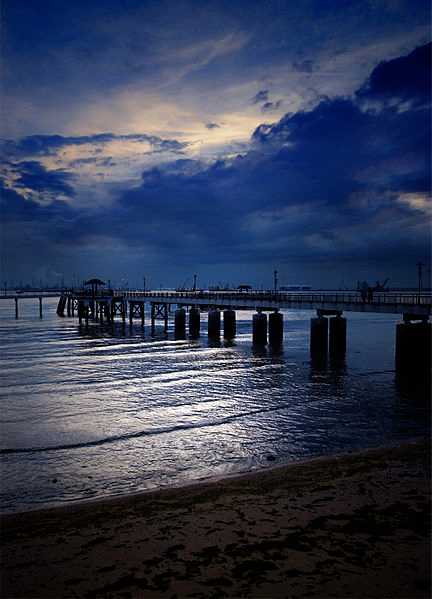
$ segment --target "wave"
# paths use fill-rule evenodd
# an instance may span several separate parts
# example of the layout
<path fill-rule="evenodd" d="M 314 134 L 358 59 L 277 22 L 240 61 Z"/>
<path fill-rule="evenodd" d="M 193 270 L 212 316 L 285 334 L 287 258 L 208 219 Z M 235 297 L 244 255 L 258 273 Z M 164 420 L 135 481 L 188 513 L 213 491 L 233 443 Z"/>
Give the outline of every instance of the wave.
<path fill-rule="evenodd" d="M 0 455 L 39 453 L 53 451 L 60 451 L 78 449 L 93 447 L 139 438 L 173 433 L 179 431 L 194 429 L 198 429 L 215 426 L 220 426 L 242 418 L 259 414 L 278 411 L 286 409 L 287 405 L 280 405 L 262 409 L 254 410 L 229 416 L 219 420 L 197 424 L 181 424 L 165 428 L 127 433 L 80 443 L 62 444 L 51 446 L 36 447 L 16 448 L 8 448 L 0 449 Z"/>

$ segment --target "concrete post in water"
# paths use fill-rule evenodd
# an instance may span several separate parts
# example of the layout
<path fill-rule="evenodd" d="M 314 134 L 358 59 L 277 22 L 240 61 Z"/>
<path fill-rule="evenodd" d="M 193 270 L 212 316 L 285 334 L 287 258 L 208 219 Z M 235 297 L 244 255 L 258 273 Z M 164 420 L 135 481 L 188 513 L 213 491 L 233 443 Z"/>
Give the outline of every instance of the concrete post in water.
<path fill-rule="evenodd" d="M 18 299 L 17 297 L 13 298 L 15 299 L 15 319 L 18 319 L 19 315 L 18 306 Z"/>
<path fill-rule="evenodd" d="M 85 308 L 85 320 L 86 328 L 88 328 L 89 322 L 89 315 L 90 309 L 89 305 L 86 305 Z"/>
<path fill-rule="evenodd" d="M 151 303 L 151 322 L 152 334 L 154 333 L 155 325 L 155 304 L 153 303 Z"/>
<path fill-rule="evenodd" d="M 312 359 L 316 359 L 321 360 L 327 358 L 328 348 L 328 319 L 324 317 L 320 316 L 317 318 L 311 318 L 310 339 L 310 351 Z"/>
<path fill-rule="evenodd" d="M 253 345 L 267 345 L 267 315 L 259 311 L 253 315 Z"/>
<path fill-rule="evenodd" d="M 236 334 L 236 311 L 229 309 L 224 311 L 223 316 L 224 338 L 228 340 L 235 338 Z"/>
<path fill-rule="evenodd" d="M 330 357 L 335 358 L 343 358 L 346 353 L 346 318 L 338 315 L 329 319 L 329 349 Z"/>
<path fill-rule="evenodd" d="M 131 302 L 129 302 L 129 324 L 131 328 L 133 324 L 133 318 L 134 304 Z"/>
<path fill-rule="evenodd" d="M 145 324 L 145 306 L 144 301 L 141 305 L 140 303 L 140 308 L 141 324 L 143 328 Z"/>
<path fill-rule="evenodd" d="M 192 306 L 189 312 L 189 334 L 191 338 L 195 339 L 200 336 L 200 311 L 198 307 Z"/>
<path fill-rule="evenodd" d="M 42 296 L 40 296 L 39 299 L 39 314 L 41 320 L 43 316 L 42 309 Z"/>
<path fill-rule="evenodd" d="M 273 347 L 280 347 L 283 342 L 283 315 L 278 311 L 274 311 L 269 316 L 269 344 Z"/>
<path fill-rule="evenodd" d="M 396 331 L 396 349 L 395 353 L 396 371 L 400 376 L 414 380 L 420 384 L 430 383 L 431 373 L 432 324 L 425 320 L 421 322 L 410 322 L 407 318 L 404 323 L 397 324 Z"/>
<path fill-rule="evenodd" d="M 106 319 L 109 324 L 111 321 L 111 313 L 110 304 L 108 301 L 104 303 L 104 310 Z"/>
<path fill-rule="evenodd" d="M 220 311 L 217 309 L 210 309 L 208 313 L 208 337 L 211 339 L 216 339 L 216 340 L 220 338 Z"/>
<path fill-rule="evenodd" d="M 167 333 L 168 331 L 168 314 L 170 306 L 170 304 L 164 304 L 164 332 Z"/>
<path fill-rule="evenodd" d="M 186 312 L 184 308 L 179 308 L 175 310 L 174 319 L 174 331 L 175 339 L 186 339 Z"/>
<path fill-rule="evenodd" d="M 67 305 L 66 303 L 67 309 L 67 316 L 70 317 L 71 315 L 71 298 L 69 295 L 67 298 Z"/>
<path fill-rule="evenodd" d="M 57 309 L 57 314 L 60 316 L 64 316 L 64 311 L 66 302 L 66 298 L 65 296 L 61 296 L 59 300 L 58 306 Z"/>
<path fill-rule="evenodd" d="M 83 304 L 81 300 L 78 300 L 78 313 L 79 323 L 81 326 L 82 322 L 83 315 L 84 309 Z"/>
<path fill-rule="evenodd" d="M 76 316 L 75 315 L 75 298 L 73 297 L 72 296 L 71 312 L 72 317 Z"/>
<path fill-rule="evenodd" d="M 122 322 L 124 326 L 126 319 L 126 303 L 124 299 L 121 304 L 121 312 Z"/>

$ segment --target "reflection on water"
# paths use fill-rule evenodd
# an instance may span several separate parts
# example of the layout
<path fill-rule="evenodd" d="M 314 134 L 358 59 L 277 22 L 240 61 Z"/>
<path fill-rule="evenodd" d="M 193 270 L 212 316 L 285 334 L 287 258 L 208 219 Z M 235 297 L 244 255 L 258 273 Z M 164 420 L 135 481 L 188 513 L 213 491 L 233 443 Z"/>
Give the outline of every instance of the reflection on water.
<path fill-rule="evenodd" d="M 396 316 L 348 314 L 348 346 L 345 360 L 310 361 L 309 353 L 309 311 L 284 312 L 285 328 L 284 346 L 277 350 L 266 347 L 252 347 L 251 313 L 237 312 L 237 338 L 233 341 L 207 341 L 205 317 L 200 340 L 175 340 L 171 322 L 167 335 L 159 324 L 152 333 L 150 326 L 124 324 L 79 326 L 76 319 L 58 318 L 55 313 L 56 300 L 50 300 L 44 321 L 38 319 L 37 307 L 22 300 L 22 318 L 15 322 L 13 307 L 0 302 L 2 391 L 0 396 L 2 432 L 2 511 L 12 511 L 183 483 L 193 480 L 268 466 L 268 455 L 276 456 L 276 463 L 397 441 L 428 433 L 428 416 L 425 402 L 411 400 L 412 388 L 395 381 L 393 352 Z"/>

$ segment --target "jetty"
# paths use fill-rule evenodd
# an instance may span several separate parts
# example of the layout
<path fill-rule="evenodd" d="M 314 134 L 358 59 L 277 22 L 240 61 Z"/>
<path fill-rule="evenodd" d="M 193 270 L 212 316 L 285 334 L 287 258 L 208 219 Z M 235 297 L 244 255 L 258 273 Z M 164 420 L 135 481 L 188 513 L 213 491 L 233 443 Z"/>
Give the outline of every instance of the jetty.
<path fill-rule="evenodd" d="M 401 315 L 401 321 L 396 326 L 395 352 L 396 370 L 400 373 L 416 373 L 430 377 L 432 329 L 430 318 L 432 310 L 432 294 L 428 292 L 411 293 L 376 292 L 366 300 L 359 292 L 301 292 L 237 290 L 227 291 L 192 290 L 176 291 L 129 291 L 105 288 L 104 282 L 99 279 L 89 279 L 82 288 L 43 294 L 16 294 L 2 295 L 0 299 L 13 299 L 15 303 L 15 317 L 19 318 L 19 304 L 20 300 L 36 298 L 39 302 L 40 314 L 42 319 L 42 302 L 45 297 L 59 297 L 57 313 L 60 317 L 77 318 L 80 326 L 89 327 L 89 320 L 108 325 L 118 320 L 124 325 L 139 322 L 144 328 L 146 316 L 146 306 L 150 306 L 150 318 L 152 335 L 160 322 L 163 326 L 164 333 L 168 331 L 169 318 L 174 319 L 174 335 L 176 339 L 196 339 L 200 337 L 203 318 L 207 317 L 207 335 L 210 340 L 233 340 L 236 335 L 236 310 L 252 311 L 252 333 L 253 343 L 258 346 L 269 346 L 274 349 L 283 346 L 283 310 L 308 310 L 314 312 L 310 322 L 310 351 L 312 359 L 319 362 L 330 358 L 343 360 L 346 352 L 347 342 L 347 313 L 354 312 Z"/>

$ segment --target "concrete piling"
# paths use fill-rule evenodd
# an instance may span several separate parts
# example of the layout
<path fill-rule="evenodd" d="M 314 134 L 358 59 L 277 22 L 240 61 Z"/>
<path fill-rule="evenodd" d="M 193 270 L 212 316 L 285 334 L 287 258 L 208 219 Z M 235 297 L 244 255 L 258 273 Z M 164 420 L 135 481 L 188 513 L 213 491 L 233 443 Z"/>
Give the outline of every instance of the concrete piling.
<path fill-rule="evenodd" d="M 280 312 L 276 311 L 269 314 L 269 344 L 273 347 L 280 347 L 283 342 L 283 316 Z"/>
<path fill-rule="evenodd" d="M 401 323 L 396 326 L 396 337 L 395 360 L 396 371 L 399 376 L 415 379 L 423 383 L 431 380 L 431 356 L 432 334 L 432 324 L 425 321 L 423 322 L 407 322 Z"/>
<path fill-rule="evenodd" d="M 257 312 L 257 313 L 253 315 L 253 345 L 267 345 L 267 315 L 261 312 Z"/>
<path fill-rule="evenodd" d="M 60 316 L 64 316 L 64 311 L 66 303 L 66 296 L 64 296 L 62 295 L 59 300 L 57 308 L 57 314 Z M 17 297 L 16 300 L 17 302 Z"/>
<path fill-rule="evenodd" d="M 217 309 L 211 309 L 208 313 L 208 337 L 211 339 L 216 339 L 216 340 L 220 338 L 220 311 Z"/>
<path fill-rule="evenodd" d="M 324 317 L 321 316 L 311 319 L 310 338 L 310 351 L 312 359 L 324 359 L 327 357 L 328 349 L 328 319 Z"/>
<path fill-rule="evenodd" d="M 189 312 L 189 334 L 191 338 L 195 339 L 200 336 L 200 311 L 198 307 L 192 306 Z"/>
<path fill-rule="evenodd" d="M 41 320 L 43 316 L 42 307 L 42 298 L 40 295 L 39 300 L 39 314 Z"/>
<path fill-rule="evenodd" d="M 331 358 L 343 358 L 346 353 L 346 330 L 347 326 L 346 319 L 338 315 L 329 319 L 329 352 Z"/>
<path fill-rule="evenodd" d="M 235 338 L 236 332 L 236 314 L 234 310 L 229 309 L 223 311 L 223 318 L 224 338 L 228 340 Z"/>
<path fill-rule="evenodd" d="M 186 339 L 186 312 L 184 308 L 179 308 L 175 311 L 174 318 L 174 333 L 175 339 Z"/>
<path fill-rule="evenodd" d="M 81 326 L 84 310 L 84 308 L 81 300 L 79 300 L 78 303 L 78 315 L 79 323 Z"/>
<path fill-rule="evenodd" d="M 18 304 L 18 299 L 17 297 L 13 298 L 15 299 L 15 319 L 18 319 L 19 315 Z"/>

